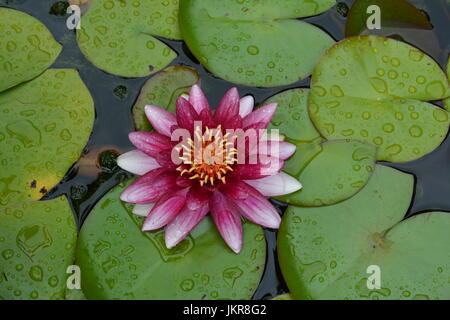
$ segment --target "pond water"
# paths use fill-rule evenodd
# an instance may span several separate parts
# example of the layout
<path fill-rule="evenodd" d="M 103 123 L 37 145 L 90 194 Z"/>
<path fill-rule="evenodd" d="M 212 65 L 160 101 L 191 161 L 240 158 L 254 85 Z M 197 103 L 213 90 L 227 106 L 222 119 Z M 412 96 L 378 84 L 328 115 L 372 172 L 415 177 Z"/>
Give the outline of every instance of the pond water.
<path fill-rule="evenodd" d="M 28 13 L 43 22 L 63 46 L 63 50 L 52 68 L 76 68 L 95 101 L 96 117 L 93 132 L 80 160 L 71 168 L 62 182 L 49 192 L 47 199 L 54 198 L 62 194 L 66 194 L 73 209 L 79 227 L 94 206 L 106 192 L 130 176 L 115 166 L 114 155 L 134 149 L 128 139 L 128 133 L 134 130 L 131 111 L 142 86 L 151 76 L 137 79 L 120 77 L 105 73 L 94 66 L 84 57 L 77 46 L 75 32 L 66 28 L 66 16 L 59 16 L 49 13 L 51 7 L 56 1 L 44 0 L 40 1 L 28 0 L 0 0 L 0 5 L 16 9 Z M 416 161 L 398 164 L 386 164 L 414 175 L 416 179 L 415 195 L 406 217 L 426 211 L 450 211 L 450 139 L 446 139 L 440 147 L 430 154 Z M 416 0 L 412 2 L 427 13 L 434 27 L 433 31 L 399 30 L 394 34 L 417 46 L 435 58 L 444 69 L 450 50 L 450 38 L 448 33 L 450 29 L 449 2 L 445 0 Z M 217 105 L 218 101 L 229 88 L 235 84 L 217 78 L 206 71 L 190 53 L 182 41 L 161 40 L 174 49 L 179 55 L 170 65 L 185 65 L 193 67 L 200 73 L 202 86 L 212 106 Z M 268 252 L 266 268 L 263 278 L 253 298 L 258 299 L 268 299 L 287 291 L 276 260 L 276 231 L 265 230 L 268 247 Z M 350 6 L 353 1 L 347 0 L 323 14 L 303 20 L 322 28 L 338 41 L 344 38 L 345 16 L 345 5 Z M 310 79 L 308 78 L 290 85 L 272 88 L 259 88 L 237 85 L 241 95 L 252 94 L 255 98 L 257 104 L 275 94 L 290 88 L 308 88 Z M 277 201 L 276 205 L 281 214 L 287 207 Z"/>

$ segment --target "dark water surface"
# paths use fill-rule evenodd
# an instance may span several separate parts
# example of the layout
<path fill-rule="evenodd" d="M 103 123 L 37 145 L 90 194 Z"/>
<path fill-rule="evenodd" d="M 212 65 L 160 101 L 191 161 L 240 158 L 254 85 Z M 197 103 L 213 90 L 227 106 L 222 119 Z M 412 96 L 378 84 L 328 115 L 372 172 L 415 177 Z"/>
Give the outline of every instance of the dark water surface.
<path fill-rule="evenodd" d="M 84 57 L 77 46 L 75 32 L 67 29 L 66 24 L 67 16 L 57 16 L 48 12 L 56 0 L 0 0 L 0 6 L 10 7 L 27 13 L 37 18 L 47 26 L 54 36 L 63 46 L 63 50 L 52 68 L 73 68 L 78 70 L 82 79 L 90 91 L 95 103 L 96 118 L 92 134 L 80 160 L 71 168 L 62 182 L 51 191 L 45 198 L 53 198 L 63 194 L 67 195 L 79 226 L 103 195 L 129 175 L 115 166 L 112 155 L 134 149 L 128 140 L 128 133 L 134 130 L 131 110 L 143 84 L 152 76 L 141 78 L 124 78 L 105 73 L 94 66 Z M 416 188 L 414 198 L 406 217 L 426 211 L 450 211 L 450 141 L 447 137 L 443 144 L 432 153 L 416 161 L 405 163 L 388 165 L 412 174 L 416 177 Z M 447 0 L 410 0 L 417 6 L 427 12 L 434 27 L 432 31 L 406 29 L 396 30 L 395 34 L 400 36 L 406 41 L 414 44 L 437 60 L 444 70 L 450 50 L 450 6 Z M 206 71 L 190 53 L 182 41 L 162 40 L 180 54 L 171 65 L 186 65 L 197 69 L 201 76 L 202 87 L 211 103 L 214 107 L 226 91 L 236 85 L 217 78 Z M 266 270 L 253 299 L 267 299 L 287 291 L 276 258 L 276 231 L 265 230 L 268 247 Z M 303 20 L 320 27 L 338 41 L 344 38 L 345 17 L 341 14 L 345 11 L 345 4 L 350 5 L 354 0 L 346 0 L 323 14 Z M 309 87 L 310 78 L 291 85 L 273 88 L 259 88 L 237 85 L 241 96 L 249 94 L 255 96 L 256 103 L 260 103 L 275 94 L 290 88 Z M 282 214 L 287 207 L 276 201 L 276 205 Z"/>

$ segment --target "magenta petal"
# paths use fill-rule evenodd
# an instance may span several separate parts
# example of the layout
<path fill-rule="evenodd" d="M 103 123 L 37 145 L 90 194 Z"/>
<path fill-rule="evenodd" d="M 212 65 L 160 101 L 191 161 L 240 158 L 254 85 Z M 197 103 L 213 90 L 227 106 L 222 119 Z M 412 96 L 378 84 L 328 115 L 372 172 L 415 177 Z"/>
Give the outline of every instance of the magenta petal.
<path fill-rule="evenodd" d="M 273 206 L 263 195 L 253 188 L 249 186 L 250 195 L 244 200 L 231 200 L 236 206 L 241 214 L 253 223 L 269 228 L 278 229 L 281 221 L 281 218 L 277 211 Z"/>
<path fill-rule="evenodd" d="M 243 119 L 243 127 L 246 128 L 251 126 L 257 123 L 262 123 L 264 124 L 264 128 L 267 127 L 275 112 L 277 107 L 277 103 L 274 103 L 261 107 L 256 110 L 252 112 Z"/>
<path fill-rule="evenodd" d="M 144 132 L 141 131 L 137 132 L 133 132 L 129 134 L 129 138 L 132 144 L 140 150 L 150 156 L 154 158 L 162 151 L 165 150 L 170 149 L 172 145 L 170 138 L 159 133 L 153 132 Z"/>
<path fill-rule="evenodd" d="M 278 158 L 285 160 L 292 156 L 296 150 L 296 146 L 293 144 L 288 142 L 272 140 L 260 140 L 260 142 L 254 146 L 253 150 L 250 150 L 249 155 L 266 155 Z"/>
<path fill-rule="evenodd" d="M 218 124 L 221 124 L 239 115 L 239 100 L 240 102 L 238 90 L 235 88 L 231 88 L 223 97 L 220 102 L 215 112 L 215 119 Z"/>
<path fill-rule="evenodd" d="M 173 220 L 176 216 L 183 208 L 185 204 L 186 200 L 186 190 L 172 194 L 171 193 L 167 194 L 159 199 L 155 204 L 145 220 L 142 227 L 142 231 L 149 231 L 156 230 L 164 226 Z"/>
<path fill-rule="evenodd" d="M 292 193 L 297 191 L 301 189 L 302 187 L 301 183 L 297 179 L 283 172 L 279 172 L 278 174 L 259 179 L 251 180 L 247 180 L 244 182 L 253 187 L 263 195 L 266 196 L 279 196 Z"/>
<path fill-rule="evenodd" d="M 235 181 L 229 181 L 221 186 L 220 191 L 229 198 L 242 200 L 246 199 L 249 195 L 248 190 L 248 185 L 244 182 L 237 180 L 233 180 Z"/>
<path fill-rule="evenodd" d="M 227 244 L 235 253 L 239 253 L 242 247 L 242 225 L 239 213 L 237 211 L 233 206 L 229 204 L 227 199 L 219 191 L 215 191 L 212 196 L 210 204 L 211 211 L 211 215 L 217 227 L 219 232 L 224 240 Z"/>
<path fill-rule="evenodd" d="M 181 128 L 187 129 L 189 130 L 193 130 L 194 126 L 194 121 L 200 120 L 199 116 L 193 107 L 188 101 L 181 97 L 177 99 L 176 106 L 176 116 L 178 124 Z"/>
<path fill-rule="evenodd" d="M 208 213 L 209 209 L 208 203 L 205 203 L 204 205 L 194 210 L 190 210 L 186 205 L 179 214 L 166 226 L 165 231 L 165 242 L 167 248 L 173 248 L 187 236 L 198 224 L 206 215 Z"/>
<path fill-rule="evenodd" d="M 175 115 L 159 107 L 152 105 L 145 105 L 145 113 L 153 128 L 160 133 L 166 136 L 171 137 L 171 127 L 177 124 L 176 117 Z"/>
<path fill-rule="evenodd" d="M 195 210 L 205 205 L 208 201 L 211 195 L 211 192 L 205 188 L 200 187 L 198 184 L 191 187 L 187 195 L 187 207 L 192 210 Z"/>
<path fill-rule="evenodd" d="M 235 170 L 234 175 L 238 176 L 240 179 L 247 180 L 258 179 L 276 174 L 282 169 L 284 165 L 284 161 L 275 157 L 265 156 L 269 159 L 264 160 L 266 161 L 254 164 L 241 164 L 237 166 Z"/>
<path fill-rule="evenodd" d="M 152 170 L 160 167 L 157 161 L 143 152 L 138 150 L 135 150 L 124 153 L 117 158 L 117 165 L 123 169 L 137 175 L 143 175 Z"/>
<path fill-rule="evenodd" d="M 189 101 L 192 106 L 194 107 L 195 111 L 199 114 L 205 109 L 209 109 L 210 111 L 210 106 L 207 99 L 204 94 L 201 88 L 196 84 L 194 85 L 193 85 L 190 91 L 189 97 Z"/>
<path fill-rule="evenodd" d="M 165 168 L 159 168 L 153 170 L 150 172 L 139 178 L 135 181 L 123 191 L 120 197 L 121 200 L 127 202 L 132 203 L 147 204 L 155 201 L 163 194 L 178 189 L 175 183 L 177 175 L 171 172 L 167 172 Z"/>

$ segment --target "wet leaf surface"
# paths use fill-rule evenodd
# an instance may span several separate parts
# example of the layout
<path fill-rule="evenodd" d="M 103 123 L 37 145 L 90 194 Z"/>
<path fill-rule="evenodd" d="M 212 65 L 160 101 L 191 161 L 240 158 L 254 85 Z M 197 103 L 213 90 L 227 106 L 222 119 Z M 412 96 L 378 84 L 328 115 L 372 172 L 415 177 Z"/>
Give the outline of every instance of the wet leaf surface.
<path fill-rule="evenodd" d="M 0 299 L 39 299 L 43 300 L 50 299 L 64 299 L 65 295 L 67 274 L 66 270 L 68 266 L 74 264 L 76 239 L 76 227 L 72 212 L 64 195 L 56 199 L 45 201 L 32 201 L 20 203 L 0 209 Z"/>
<path fill-rule="evenodd" d="M 127 77 L 142 77 L 157 72 L 169 64 L 177 55 L 171 48 L 159 40 L 155 36 L 173 39 L 181 39 L 178 23 L 178 1 L 141 0 L 127 1 L 97 0 L 92 2 L 87 12 L 81 18 L 81 29 L 77 31 L 77 38 L 79 46 L 84 55 L 97 67 L 109 73 Z"/>
<path fill-rule="evenodd" d="M 29 15 L 16 10 L 5 8 L 0 8 L 0 92 L 23 82 L 34 78 L 46 70 L 57 58 L 61 50 L 61 46 L 53 37 L 49 30 L 40 21 Z"/>
<path fill-rule="evenodd" d="M 131 206 L 120 201 L 119 196 L 125 185 L 120 185 L 108 193 L 96 206 L 86 220 L 81 230 L 78 246 L 77 262 L 83 272 L 82 287 L 87 298 L 92 299 L 247 299 L 251 298 L 258 285 L 263 272 L 266 255 L 266 244 L 262 228 L 248 222 L 244 224 L 244 239 L 243 248 L 239 255 L 232 252 L 224 243 L 210 218 L 204 219 L 189 236 L 173 249 L 166 249 L 164 242 L 164 229 L 146 234 L 140 231 L 143 218 L 133 215 Z"/>
<path fill-rule="evenodd" d="M 87 142 L 92 130 L 94 118 L 94 108 L 93 101 L 88 90 L 74 69 L 50 69 L 37 78 L 5 92 L 0 95 L 0 161 L 2 168 L 0 172 L 0 207 L 20 201 L 40 199 L 63 178 L 67 171 L 78 158 Z"/>
<path fill-rule="evenodd" d="M 376 156 L 376 147 L 356 141 L 339 140 L 323 142 L 315 148 L 316 152 L 307 165 L 298 172 L 288 167 L 284 171 L 296 177 L 303 185 L 302 189 L 294 193 L 282 196 L 276 198 L 282 201 L 299 206 L 321 206 L 333 204 L 349 198 L 355 194 L 365 186 L 371 176 L 374 169 Z M 298 152 L 303 156 L 301 147 Z"/>
<path fill-rule="evenodd" d="M 256 2 L 249 0 L 230 1 L 214 0 L 185 0 L 180 3 L 180 24 L 183 34 L 183 38 L 194 55 L 209 71 L 226 80 L 241 84 L 265 87 L 277 86 L 291 83 L 308 76 L 320 55 L 334 43 L 333 39 L 320 29 L 310 24 L 294 19 L 319 14 L 329 9 L 335 4 L 335 0 L 297 1 L 264 0 Z"/>
<path fill-rule="evenodd" d="M 354 139 L 373 144 L 378 147 L 378 160 L 397 162 L 414 160 L 432 151 L 439 146 L 446 136 L 449 124 L 448 113 L 442 109 L 424 101 L 441 99 L 449 96 L 450 92 L 448 81 L 438 64 L 419 50 L 402 42 L 381 37 L 369 36 L 346 38 L 327 52 L 321 59 L 314 71 L 311 83 L 311 92 L 309 102 L 310 117 L 323 136 L 329 139 Z"/>
<path fill-rule="evenodd" d="M 144 112 L 145 105 L 154 105 L 165 109 L 175 114 L 175 107 L 177 98 L 182 94 L 188 94 L 191 87 L 195 84 L 200 82 L 200 76 L 196 70 L 189 67 L 181 66 L 176 66 L 167 68 L 148 80 L 142 88 L 139 96 L 133 108 L 133 117 L 136 129 L 140 131 L 151 131 L 152 128 Z"/>
<path fill-rule="evenodd" d="M 367 20 L 372 14 L 367 13 L 367 8 L 373 5 L 380 7 L 381 17 L 381 24 L 382 28 L 388 27 L 403 28 L 412 28 L 430 30 L 433 28 L 425 12 L 419 9 L 406 0 L 391 0 L 387 1 L 383 0 L 356 0 L 352 6 L 349 13 L 346 24 L 346 37 L 354 36 L 359 34 L 366 28 Z"/>
<path fill-rule="evenodd" d="M 449 110 L 450 108 L 450 98 L 449 98 L 445 100 L 444 99 L 444 103 L 446 110 Z M 447 75 L 448 79 L 450 79 L 450 55 L 447 63 Z"/>
<path fill-rule="evenodd" d="M 303 208 L 289 207 L 283 219 L 278 240 L 279 259 L 283 274 L 292 295 L 297 298 L 306 299 L 449 299 L 448 283 L 450 264 L 448 245 L 450 238 L 450 214 L 439 212 L 420 214 L 402 221 L 412 198 L 414 180 L 411 176 L 387 167 L 377 166 L 373 176 L 365 188 L 350 199 L 333 206 L 316 208 Z M 367 280 L 373 271 L 368 273 L 367 268 L 374 265 L 379 266 L 381 273 L 381 288 L 370 290 L 367 286 Z"/>

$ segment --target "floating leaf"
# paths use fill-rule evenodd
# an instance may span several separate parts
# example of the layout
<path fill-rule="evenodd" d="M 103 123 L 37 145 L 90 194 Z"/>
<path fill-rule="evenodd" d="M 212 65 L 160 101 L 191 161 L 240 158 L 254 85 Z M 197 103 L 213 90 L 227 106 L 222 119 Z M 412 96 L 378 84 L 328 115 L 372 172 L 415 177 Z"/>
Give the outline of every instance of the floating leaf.
<path fill-rule="evenodd" d="M 34 78 L 46 70 L 55 60 L 58 56 L 61 50 L 61 45 L 55 40 L 50 32 L 43 24 L 33 17 L 29 15 L 16 10 L 5 8 L 0 8 L 0 92 L 23 82 Z"/>
<path fill-rule="evenodd" d="M 76 71 L 71 69 L 50 69 L 37 78 L 8 90 L 0 95 L 0 161 L 2 168 L 0 172 L 0 206 L 11 204 L 18 201 L 39 199 L 60 181 L 72 164 L 76 161 L 87 142 L 92 129 L 94 118 L 94 110 L 93 101 L 87 89 Z"/>
<path fill-rule="evenodd" d="M 376 149 L 372 146 L 356 141 L 324 141 L 313 125 L 308 114 L 307 103 L 309 90 L 301 89 L 291 89 L 274 96 L 264 103 L 278 102 L 278 107 L 269 127 L 271 129 L 278 129 L 287 140 L 297 145 L 296 153 L 285 163 L 284 171 L 297 178 L 303 185 L 303 189 L 288 195 L 277 197 L 281 201 L 300 206 L 322 206 L 340 202 L 352 196 L 366 184 L 372 173 L 376 157 Z"/>
<path fill-rule="evenodd" d="M 446 110 L 450 110 L 450 98 L 445 100 L 444 99 L 444 103 Z M 447 76 L 449 80 L 450 78 L 450 55 L 448 60 L 447 67 Z"/>
<path fill-rule="evenodd" d="M 445 139 L 449 125 L 449 117 L 445 110 L 424 101 L 429 100 L 439 100 L 449 96 L 450 91 L 447 79 L 438 64 L 419 50 L 407 44 L 387 38 L 371 36 L 361 36 L 343 40 L 331 49 L 322 57 L 313 74 L 311 84 L 312 89 L 309 101 L 310 117 L 323 136 L 329 139 L 353 139 L 374 144 L 379 147 L 377 159 L 396 162 L 414 160 L 434 150 Z"/>
<path fill-rule="evenodd" d="M 142 0 L 127 1 L 97 0 L 92 2 L 87 12 L 81 19 L 81 29 L 76 33 L 79 46 L 84 55 L 97 67 L 107 72 L 127 77 L 142 77 L 158 71 L 166 66 L 176 57 L 176 53 L 168 46 L 154 36 L 176 39 L 180 39 L 180 33 L 178 25 L 178 1 Z"/>
<path fill-rule="evenodd" d="M 240 254 L 233 253 L 224 243 L 210 218 L 205 219 L 194 229 L 190 235 L 173 249 L 167 249 L 164 242 L 164 230 L 143 233 L 140 230 L 143 219 L 131 213 L 131 207 L 118 199 L 125 186 L 121 185 L 109 192 L 96 206 L 86 220 L 81 230 L 78 246 L 77 262 L 82 271 L 82 288 L 88 299 L 250 299 L 260 281 L 264 267 L 266 252 L 266 245 L 261 228 L 248 222 L 244 223 L 244 231 L 243 248 Z"/>
<path fill-rule="evenodd" d="M 292 83 L 308 76 L 311 72 L 319 56 L 334 43 L 333 39 L 320 29 L 310 24 L 294 19 L 319 14 L 329 9 L 335 4 L 335 0 L 263 0 L 259 1 L 247 0 L 232 1 L 214 0 L 183 0 L 180 4 L 180 24 L 183 34 L 183 38 L 194 55 L 215 75 L 232 82 L 254 86 L 270 87 Z"/>
<path fill-rule="evenodd" d="M 374 4 L 380 8 L 381 16 L 381 24 L 382 28 L 388 27 L 403 28 L 410 28 L 430 30 L 433 28 L 425 12 L 417 8 L 406 0 L 356 0 L 350 10 L 346 23 L 346 37 L 354 36 L 360 34 L 366 27 L 368 18 L 373 14 L 367 13 L 367 9 Z"/>
<path fill-rule="evenodd" d="M 416 299 L 420 298 L 441 299 L 450 299 L 448 283 L 450 264 L 448 245 L 450 238 L 450 213 L 431 213 L 421 214 L 402 221 L 412 198 L 414 180 L 412 176 L 384 166 L 378 166 L 366 187 L 352 198 L 333 206 L 316 208 L 303 208 L 289 207 L 283 218 L 278 240 L 279 259 L 283 275 L 293 296 L 302 299 Z M 381 289 L 368 289 L 367 284 L 368 277 L 372 275 L 373 266 L 380 268 Z"/>
<path fill-rule="evenodd" d="M 309 117 L 307 106 L 308 97 L 310 90 L 308 89 L 291 89 L 275 95 L 263 103 L 264 105 L 272 103 L 277 103 L 278 105 L 277 110 L 273 117 L 269 126 L 271 130 L 276 129 L 290 141 L 294 140 L 304 142 L 309 141 L 313 141 L 320 137 L 320 133 L 315 128 Z"/>
<path fill-rule="evenodd" d="M 294 299 L 293 299 L 291 295 L 289 293 L 285 293 L 287 294 L 283 294 L 275 297 L 271 300 L 296 300 Z"/>
<path fill-rule="evenodd" d="M 152 104 L 166 109 L 174 113 L 175 111 L 176 99 L 182 94 L 188 94 L 191 87 L 200 81 L 200 76 L 196 70 L 189 67 L 181 66 L 175 66 L 167 68 L 148 80 L 142 88 L 139 96 L 133 108 L 133 116 L 136 129 L 140 131 L 150 131 L 152 128 L 144 112 L 145 105 Z"/>
<path fill-rule="evenodd" d="M 291 171 L 288 166 L 286 172 L 296 177 L 303 185 L 302 189 L 294 193 L 278 197 L 278 199 L 291 204 L 302 206 L 321 206 L 333 204 L 349 198 L 355 194 L 364 187 L 371 176 L 375 165 L 376 153 L 376 147 L 356 141 L 337 140 L 335 141 L 327 141 L 318 146 L 319 150 L 304 168 L 299 173 Z M 300 156 L 302 156 L 301 150 L 300 148 Z"/>
<path fill-rule="evenodd" d="M 67 277 L 66 268 L 73 263 L 75 255 L 76 235 L 76 227 L 70 207 L 65 197 L 62 196 L 56 199 L 47 201 L 34 201 L 24 202 L 0 209 L 0 299 L 64 299 Z"/>

